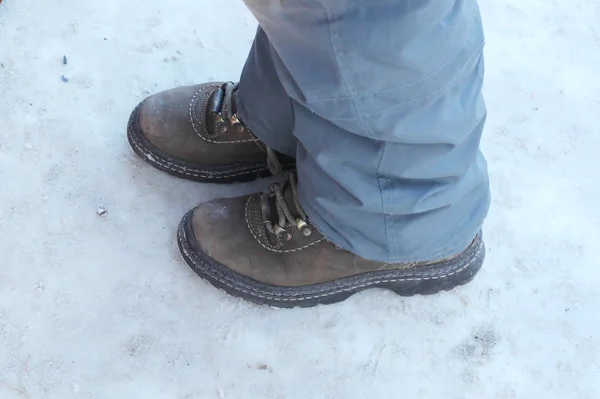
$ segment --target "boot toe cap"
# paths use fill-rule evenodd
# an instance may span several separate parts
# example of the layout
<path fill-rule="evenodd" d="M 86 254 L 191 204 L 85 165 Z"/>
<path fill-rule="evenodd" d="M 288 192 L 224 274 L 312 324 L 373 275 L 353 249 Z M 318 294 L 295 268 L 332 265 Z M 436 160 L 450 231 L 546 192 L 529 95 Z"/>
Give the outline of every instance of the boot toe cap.
<path fill-rule="evenodd" d="M 173 89 L 150 96 L 141 104 L 137 117 L 137 133 L 142 136 L 153 146 L 159 150 L 171 156 L 191 162 L 200 162 L 203 158 L 205 143 L 200 137 L 196 130 L 204 126 L 202 121 L 192 121 L 190 107 L 196 93 L 204 89 L 206 85 L 197 85 Z"/>
<path fill-rule="evenodd" d="M 194 246 L 219 264 L 245 276 L 266 283 L 272 283 L 268 278 L 265 280 L 266 265 L 273 263 L 267 262 L 265 258 L 273 255 L 265 250 L 252 236 L 248 228 L 245 213 L 246 204 L 249 196 L 229 199 L 223 199 L 206 203 L 195 208 L 191 217 L 192 229 L 195 241 Z"/>

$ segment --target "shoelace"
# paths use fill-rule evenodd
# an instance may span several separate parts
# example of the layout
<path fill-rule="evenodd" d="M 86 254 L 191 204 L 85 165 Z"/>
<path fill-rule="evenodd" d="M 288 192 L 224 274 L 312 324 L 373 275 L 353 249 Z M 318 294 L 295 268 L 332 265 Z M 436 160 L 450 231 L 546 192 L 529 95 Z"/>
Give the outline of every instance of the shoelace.
<path fill-rule="evenodd" d="M 238 88 L 238 84 L 228 82 L 216 89 L 212 97 L 212 101 L 210 109 L 215 116 L 215 124 L 214 131 L 210 132 L 211 138 L 214 138 L 225 133 L 229 128 L 234 127 L 237 131 L 241 132 L 245 127 L 239 120 L 233 109 L 233 97 Z"/>
<path fill-rule="evenodd" d="M 209 130 L 209 138 L 213 139 L 220 135 L 224 134 L 228 129 L 232 128 L 240 132 L 246 129 L 245 125 L 240 121 L 234 109 L 234 98 L 237 94 L 238 84 L 231 82 L 227 82 L 217 89 L 212 97 L 212 101 L 210 109 L 215 116 L 216 122 L 213 132 Z M 267 165 L 270 171 L 273 175 L 277 175 L 281 173 L 283 169 L 274 151 L 269 147 L 265 145 L 267 153 Z"/>
<path fill-rule="evenodd" d="M 297 180 L 295 172 L 287 175 L 287 180 L 284 184 L 275 183 L 270 186 L 268 191 L 261 196 L 261 209 L 263 222 L 267 231 L 273 234 L 278 238 L 287 241 L 292 240 L 292 234 L 285 228 L 288 226 L 295 226 L 306 238 L 312 234 L 312 230 L 306 221 L 308 217 L 300 205 L 297 189 Z M 286 185 L 290 185 L 294 205 L 300 217 L 295 218 L 292 214 L 283 196 L 283 192 Z M 271 199 L 275 199 L 276 211 L 278 222 L 274 224 L 270 217 L 272 213 Z"/>

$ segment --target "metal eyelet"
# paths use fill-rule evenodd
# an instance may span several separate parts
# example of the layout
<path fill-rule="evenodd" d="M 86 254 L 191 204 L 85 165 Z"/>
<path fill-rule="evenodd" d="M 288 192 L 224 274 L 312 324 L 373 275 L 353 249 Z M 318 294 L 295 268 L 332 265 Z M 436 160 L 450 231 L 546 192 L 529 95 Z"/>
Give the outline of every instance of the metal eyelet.
<path fill-rule="evenodd" d="M 282 237 L 285 241 L 289 241 L 292 239 L 292 235 L 286 230 L 280 226 L 279 225 L 275 225 L 274 229 L 275 233 L 278 237 Z"/>
<path fill-rule="evenodd" d="M 230 126 L 235 129 L 238 133 L 242 133 L 245 131 L 245 127 L 241 121 L 238 118 L 236 114 L 235 114 L 231 116 L 229 122 L 230 122 Z"/>
<path fill-rule="evenodd" d="M 312 230 L 306 222 L 302 219 L 298 218 L 296 221 L 297 225 L 297 227 L 302 233 L 306 238 L 312 234 Z"/>
<path fill-rule="evenodd" d="M 223 134 L 227 131 L 228 127 L 227 124 L 220 114 L 216 114 L 215 129 L 216 134 L 219 135 Z"/>

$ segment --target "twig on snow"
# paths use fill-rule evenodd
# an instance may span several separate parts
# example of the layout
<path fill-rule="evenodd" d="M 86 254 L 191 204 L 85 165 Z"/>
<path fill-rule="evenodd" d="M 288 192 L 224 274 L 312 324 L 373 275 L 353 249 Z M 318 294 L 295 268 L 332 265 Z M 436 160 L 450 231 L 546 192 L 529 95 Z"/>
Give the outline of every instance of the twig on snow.
<path fill-rule="evenodd" d="M 27 371 L 29 367 L 31 358 L 31 354 L 29 354 L 26 363 L 23 368 L 21 372 L 20 377 L 21 386 L 22 386 L 25 393 L 26 394 L 27 394 L 27 390 L 24 383 L 23 378 L 23 376 Z"/>
<path fill-rule="evenodd" d="M 3 382 L 0 382 L 0 388 L 5 388 L 11 390 L 12 390 L 27 398 L 31 397 L 27 394 L 27 392 L 15 387 L 10 385 Z"/>

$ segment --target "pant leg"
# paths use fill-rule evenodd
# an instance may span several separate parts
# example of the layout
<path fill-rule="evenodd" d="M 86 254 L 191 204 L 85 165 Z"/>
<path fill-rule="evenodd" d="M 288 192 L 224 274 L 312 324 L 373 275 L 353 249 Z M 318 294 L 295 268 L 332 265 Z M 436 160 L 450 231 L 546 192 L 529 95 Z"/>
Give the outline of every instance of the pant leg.
<path fill-rule="evenodd" d="M 479 146 L 487 111 L 481 92 L 484 69 L 483 52 L 484 38 L 477 0 L 293 0 L 245 0 L 270 40 L 275 70 L 293 105 L 294 134 L 298 140 L 297 151 L 300 199 L 312 222 L 334 243 L 365 258 L 387 262 L 432 260 L 458 253 L 467 246 L 480 229 L 489 207 L 490 195 L 486 163 Z"/>
<path fill-rule="evenodd" d="M 259 27 L 252 47 L 242 72 L 239 84 L 237 107 L 237 112 L 241 119 L 258 137 L 272 148 L 286 155 L 295 156 L 297 141 L 293 134 L 292 103 L 281 83 L 272 60 L 270 43 L 263 29 Z"/>

